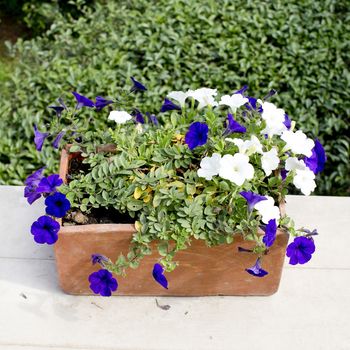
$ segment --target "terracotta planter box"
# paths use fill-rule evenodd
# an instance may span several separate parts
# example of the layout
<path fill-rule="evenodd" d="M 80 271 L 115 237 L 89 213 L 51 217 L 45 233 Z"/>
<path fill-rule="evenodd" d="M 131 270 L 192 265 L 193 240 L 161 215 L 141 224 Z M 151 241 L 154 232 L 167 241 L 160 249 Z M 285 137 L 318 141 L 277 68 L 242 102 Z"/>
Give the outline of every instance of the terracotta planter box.
<path fill-rule="evenodd" d="M 152 273 L 153 266 L 157 261 L 158 257 L 156 253 L 145 257 L 137 269 L 128 269 L 126 278 L 118 276 L 119 288 L 113 295 L 156 296 L 199 296 L 222 295 L 271 295 L 277 291 L 280 282 L 288 236 L 286 232 L 278 230 L 276 240 L 269 252 L 263 259 L 263 268 L 270 273 L 261 279 L 246 273 L 245 268 L 253 266 L 257 257 L 252 253 L 238 252 L 238 247 L 251 248 L 253 243 L 245 241 L 238 236 L 232 244 L 224 244 L 216 247 L 208 248 L 202 240 L 193 240 L 192 245 L 187 250 L 178 252 L 175 258 L 181 264 L 171 273 L 166 274 L 169 284 L 169 290 L 164 289 L 153 280 Z M 59 234 L 59 238 L 55 246 L 55 251 L 59 281 L 61 287 L 66 293 L 80 295 L 93 295 L 89 287 L 88 276 L 94 271 L 98 270 L 100 266 L 93 266 L 90 259 L 92 254 L 97 253 L 105 255 L 114 260 L 119 256 L 120 252 L 127 253 L 132 235 L 135 229 L 133 224 L 93 224 L 77 226 L 62 226 Z M 61 178 L 65 180 L 69 167 L 70 160 L 78 154 L 70 154 L 63 150 L 61 155 L 60 174 Z"/>

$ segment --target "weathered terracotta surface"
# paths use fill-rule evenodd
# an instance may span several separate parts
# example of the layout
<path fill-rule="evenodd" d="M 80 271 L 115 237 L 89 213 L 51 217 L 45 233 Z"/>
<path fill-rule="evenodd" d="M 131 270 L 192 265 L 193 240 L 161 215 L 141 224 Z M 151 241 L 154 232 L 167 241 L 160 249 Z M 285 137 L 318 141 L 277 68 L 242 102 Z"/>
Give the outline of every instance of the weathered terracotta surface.
<path fill-rule="evenodd" d="M 269 272 L 267 276 L 260 278 L 252 276 L 245 271 L 245 268 L 255 265 L 256 256 L 250 253 L 238 252 L 238 247 L 250 248 L 254 244 L 244 241 L 238 236 L 233 244 L 208 248 L 203 241 L 195 240 L 188 249 L 177 253 L 176 258 L 180 265 L 175 271 L 166 275 L 169 282 L 169 289 L 165 290 L 152 279 L 152 268 L 158 257 L 156 253 L 143 259 L 140 266 L 135 270 L 131 269 L 127 270 L 127 277 L 118 277 L 119 287 L 114 295 L 194 296 L 225 295 L 271 295 L 277 291 L 281 276 L 286 246 L 288 241 L 288 234 L 282 231 L 278 231 L 276 240 L 268 255 L 263 258 L 263 268 Z M 91 266 L 91 254 L 97 253 L 105 255 L 114 260 L 122 252 L 127 254 L 130 241 L 135 228 L 132 224 L 95 224 L 93 225 L 71 226 L 61 227 L 58 241 L 55 245 L 55 250 L 58 274 L 61 287 L 64 291 L 70 294 L 86 295 L 93 294 L 89 287 L 88 277 L 91 272 L 98 270 L 100 266 Z M 70 155 L 63 151 L 61 161 L 60 176 L 65 180 L 67 172 Z"/>

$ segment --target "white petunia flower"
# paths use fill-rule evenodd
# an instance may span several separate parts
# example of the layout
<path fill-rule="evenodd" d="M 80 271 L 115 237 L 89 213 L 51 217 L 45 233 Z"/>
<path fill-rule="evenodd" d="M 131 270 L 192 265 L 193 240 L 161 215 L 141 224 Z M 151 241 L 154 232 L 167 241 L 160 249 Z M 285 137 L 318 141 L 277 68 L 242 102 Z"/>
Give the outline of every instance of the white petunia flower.
<path fill-rule="evenodd" d="M 268 199 L 259 202 L 255 204 L 254 209 L 258 210 L 261 215 L 262 215 L 262 219 L 263 223 L 268 224 L 269 220 L 274 219 L 279 220 L 280 216 L 280 211 L 278 207 L 274 205 L 274 201 L 272 197 L 268 196 L 264 196 Z"/>
<path fill-rule="evenodd" d="M 199 177 L 203 177 L 207 180 L 212 180 L 212 177 L 219 174 L 220 166 L 221 155 L 217 153 L 215 153 L 210 157 L 204 157 L 201 161 L 200 165 L 200 169 L 198 169 L 197 173 Z"/>
<path fill-rule="evenodd" d="M 232 110 L 234 112 L 240 107 L 250 101 L 245 97 L 243 95 L 238 93 L 239 94 L 234 94 L 230 96 L 229 95 L 225 95 L 221 97 L 221 99 L 219 103 L 219 105 L 224 105 L 229 106 Z"/>
<path fill-rule="evenodd" d="M 253 178 L 254 174 L 254 168 L 249 162 L 249 157 L 246 155 L 238 153 L 234 155 L 226 154 L 221 158 L 220 165 L 219 175 L 223 178 L 231 181 L 240 187 L 244 182 L 245 180 L 249 180 Z"/>
<path fill-rule="evenodd" d="M 234 143 L 239 149 L 239 153 L 248 155 L 249 156 L 255 153 L 263 154 L 262 147 L 262 146 L 258 138 L 254 135 L 252 135 L 250 140 L 243 140 L 238 138 L 230 139 L 232 138 L 227 138 L 225 139 L 226 141 Z"/>
<path fill-rule="evenodd" d="M 123 124 L 127 122 L 128 120 L 132 119 L 132 116 L 128 113 L 124 111 L 111 111 L 108 118 L 109 120 L 113 120 L 114 121 L 118 124 Z"/>
<path fill-rule="evenodd" d="M 287 148 L 291 150 L 293 153 L 298 154 L 302 154 L 306 156 L 307 157 L 311 157 L 312 153 L 312 149 L 313 149 L 315 145 L 314 141 L 308 138 L 307 137 L 301 130 L 299 130 L 295 132 L 287 130 L 282 133 L 281 139 L 285 141 L 286 143 Z"/>
<path fill-rule="evenodd" d="M 316 184 L 314 180 L 315 179 L 315 175 L 312 170 L 306 167 L 304 170 L 296 169 L 296 174 L 293 179 L 293 183 L 296 187 L 296 188 L 300 189 L 303 194 L 308 196 L 309 195 L 313 192 L 316 187 Z"/>
<path fill-rule="evenodd" d="M 188 91 L 188 96 L 193 98 L 199 102 L 198 107 L 198 109 L 202 109 L 206 106 L 218 106 L 218 104 L 213 97 L 217 95 L 217 89 L 203 88 L 198 89 L 193 91 L 191 90 Z"/>
<path fill-rule="evenodd" d="M 261 161 L 262 167 L 267 177 L 268 176 L 273 172 L 271 171 L 277 169 L 280 160 L 278 156 L 278 153 L 276 148 L 272 148 L 271 150 L 267 152 L 263 152 L 261 159 Z"/>
<path fill-rule="evenodd" d="M 286 159 L 285 165 L 285 169 L 288 171 L 299 169 L 300 170 L 304 170 L 306 167 L 305 162 L 302 160 L 298 160 L 298 158 L 294 157 L 290 157 Z"/>
<path fill-rule="evenodd" d="M 168 94 L 167 97 L 171 98 L 175 100 L 179 103 L 181 107 L 184 107 L 185 103 L 185 101 L 190 95 L 193 91 L 194 90 L 188 90 L 187 92 L 179 91 L 173 91 Z"/>
<path fill-rule="evenodd" d="M 270 137 L 274 135 L 281 135 L 283 131 L 288 130 L 284 123 L 285 119 L 285 110 L 278 108 L 273 104 L 269 102 L 263 102 L 260 100 L 257 101 L 261 104 L 263 110 L 262 115 L 262 119 L 264 119 L 266 123 L 266 128 L 260 132 L 262 134 L 266 134 Z"/>

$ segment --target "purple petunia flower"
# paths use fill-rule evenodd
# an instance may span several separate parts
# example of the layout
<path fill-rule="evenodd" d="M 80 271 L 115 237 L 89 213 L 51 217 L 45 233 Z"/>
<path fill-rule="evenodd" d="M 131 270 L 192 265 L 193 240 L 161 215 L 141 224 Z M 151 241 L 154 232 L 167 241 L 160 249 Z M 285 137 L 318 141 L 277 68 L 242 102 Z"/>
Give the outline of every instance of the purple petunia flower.
<path fill-rule="evenodd" d="M 244 85 L 243 87 L 235 92 L 233 93 L 236 94 L 242 94 L 242 96 L 244 92 L 248 89 L 248 85 Z"/>
<path fill-rule="evenodd" d="M 185 142 L 191 150 L 192 150 L 197 147 L 206 144 L 208 137 L 208 133 L 209 129 L 207 124 L 205 123 L 195 122 L 190 125 L 190 126 L 188 131 L 185 136 Z"/>
<path fill-rule="evenodd" d="M 47 216 L 41 216 L 32 224 L 31 228 L 31 232 L 34 236 L 34 239 L 36 243 L 42 244 L 46 243 L 50 245 L 55 243 L 56 242 L 58 238 L 58 234 L 60 227 L 59 223 L 52 219 L 51 217 Z"/>
<path fill-rule="evenodd" d="M 312 149 L 312 153 L 311 157 L 307 158 L 305 156 L 304 161 L 307 167 L 315 173 L 313 174 L 317 174 L 323 170 L 327 159 L 324 149 L 322 145 L 319 141 L 320 140 L 316 139 L 314 148 Z"/>
<path fill-rule="evenodd" d="M 285 169 L 281 169 L 280 171 L 281 177 L 283 181 L 285 180 L 288 174 L 288 171 Z"/>
<path fill-rule="evenodd" d="M 56 188 L 62 185 L 63 184 L 63 180 L 60 178 L 58 174 L 53 174 L 46 177 L 42 178 L 37 188 L 37 193 L 49 193 L 56 192 Z"/>
<path fill-rule="evenodd" d="M 276 220 L 274 219 L 272 219 L 268 221 L 268 223 L 265 228 L 265 234 L 262 240 L 266 247 L 271 247 L 273 244 L 276 238 L 277 226 Z"/>
<path fill-rule="evenodd" d="M 136 123 L 144 124 L 145 122 L 145 120 L 142 113 L 137 109 L 135 109 L 132 114 L 132 115 L 136 117 L 135 118 Z"/>
<path fill-rule="evenodd" d="M 60 148 L 59 147 L 59 143 L 60 143 L 62 139 L 65 134 L 65 133 L 66 132 L 62 131 L 58 133 L 52 144 L 52 146 L 56 149 Z"/>
<path fill-rule="evenodd" d="M 27 177 L 26 181 L 25 179 L 25 184 L 26 186 L 24 190 L 24 197 L 27 198 L 28 203 L 31 205 L 33 202 L 41 197 L 41 193 L 37 193 L 37 188 L 40 182 L 43 177 L 42 173 L 45 168 L 46 167 L 43 167 Z"/>
<path fill-rule="evenodd" d="M 76 99 L 77 103 L 76 109 L 81 109 L 79 108 L 86 107 L 93 108 L 95 105 L 93 101 L 86 97 L 76 92 L 72 92 L 72 93 Z"/>
<path fill-rule="evenodd" d="M 234 120 L 233 115 L 229 113 L 227 116 L 227 132 L 230 133 L 244 133 L 246 132 L 246 128 L 242 125 L 238 123 L 238 122 Z"/>
<path fill-rule="evenodd" d="M 154 266 L 152 274 L 156 282 L 158 282 L 163 288 L 168 289 L 168 282 L 166 278 L 163 273 L 164 273 L 164 268 L 158 263 L 157 262 Z"/>
<path fill-rule="evenodd" d="M 267 95 L 263 98 L 263 100 L 267 100 L 268 99 L 277 93 L 277 91 L 273 89 L 271 89 Z"/>
<path fill-rule="evenodd" d="M 149 122 L 157 126 L 158 124 L 159 126 L 159 123 L 157 117 L 155 115 L 151 114 L 148 111 L 146 114 L 149 120 Z"/>
<path fill-rule="evenodd" d="M 57 218 L 61 218 L 65 216 L 67 212 L 70 208 L 70 203 L 68 199 L 67 199 L 65 195 L 59 192 L 56 192 L 45 199 L 46 210 L 46 214 L 53 216 Z"/>
<path fill-rule="evenodd" d="M 243 191 L 239 193 L 239 194 L 246 199 L 248 206 L 248 210 L 251 212 L 256 204 L 261 201 L 263 200 L 267 200 L 267 198 L 265 197 L 250 191 Z"/>
<path fill-rule="evenodd" d="M 49 133 L 44 133 L 40 132 L 37 128 L 37 125 L 34 125 L 34 142 L 36 146 L 36 150 L 40 152 L 42 150 L 43 144 L 45 140 L 49 135 Z"/>
<path fill-rule="evenodd" d="M 109 262 L 109 259 L 106 257 L 100 254 L 92 254 L 91 257 L 91 261 L 94 266 L 97 263 L 103 266 L 103 262 Z"/>
<path fill-rule="evenodd" d="M 262 277 L 268 274 L 268 272 L 261 268 L 261 258 L 258 258 L 256 261 L 255 266 L 254 264 L 251 268 L 247 268 L 246 271 L 250 274 L 257 277 Z"/>
<path fill-rule="evenodd" d="M 181 107 L 177 105 L 170 100 L 166 98 L 165 98 L 162 106 L 160 112 L 163 113 L 167 111 L 176 110 L 181 110 Z"/>
<path fill-rule="evenodd" d="M 245 96 L 248 98 L 249 102 L 245 105 L 248 110 L 253 110 L 251 109 L 256 110 L 257 108 L 257 98 L 252 97 L 248 96 Z"/>
<path fill-rule="evenodd" d="M 96 98 L 95 107 L 97 111 L 99 111 L 103 109 L 105 107 L 111 104 L 113 104 L 113 100 L 108 100 L 100 96 L 97 96 Z"/>
<path fill-rule="evenodd" d="M 283 123 L 289 131 L 290 127 L 291 129 L 291 120 L 288 115 L 289 114 L 285 113 L 285 119 Z"/>
<path fill-rule="evenodd" d="M 130 90 L 131 92 L 140 91 L 146 91 L 147 89 L 146 87 L 135 79 L 133 78 L 135 77 L 130 77 L 131 81 L 132 79 L 133 84 L 132 88 Z"/>
<path fill-rule="evenodd" d="M 94 272 L 89 276 L 90 288 L 95 294 L 99 294 L 102 296 L 108 297 L 112 295 L 112 291 L 116 291 L 118 287 L 118 285 L 117 281 L 109 271 L 105 269 L 100 269 L 99 271 L 95 272 Z"/>
<path fill-rule="evenodd" d="M 64 107 L 62 106 L 49 106 L 49 108 L 53 109 L 56 113 L 57 117 L 61 117 L 62 112 L 64 109 Z"/>
<path fill-rule="evenodd" d="M 315 251 L 315 245 L 313 239 L 302 236 L 298 237 L 296 237 L 293 242 L 292 242 L 287 246 L 286 255 L 290 258 L 289 263 L 289 264 L 293 265 L 300 264 L 304 264 L 310 260 L 312 256 L 312 255 Z"/>

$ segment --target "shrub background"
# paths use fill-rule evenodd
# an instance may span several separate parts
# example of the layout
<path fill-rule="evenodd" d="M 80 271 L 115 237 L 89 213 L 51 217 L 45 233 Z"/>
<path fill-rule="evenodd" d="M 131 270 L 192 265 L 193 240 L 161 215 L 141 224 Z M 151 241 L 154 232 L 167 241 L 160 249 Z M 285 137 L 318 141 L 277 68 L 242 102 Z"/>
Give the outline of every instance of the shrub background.
<path fill-rule="evenodd" d="M 350 19 L 347 1 L 324 1 L 299 0 L 255 1 L 137 0 L 133 1 L 109 0 L 80 8 L 82 15 L 75 19 L 59 11 L 49 30 L 41 36 L 28 41 L 19 40 L 10 50 L 14 60 L 11 71 L 0 80 L 0 184 L 21 184 L 25 177 L 44 163 L 53 168 L 58 162 L 58 153 L 51 159 L 53 151 L 46 147 L 43 154 L 37 154 L 33 144 L 33 124 L 46 122 L 54 114 L 46 107 L 60 96 L 71 100 L 70 92 L 75 90 L 91 98 L 97 95 L 115 97 L 118 93 L 117 87 L 129 84 L 129 76 L 133 75 L 148 86 L 147 103 L 138 107 L 143 111 L 157 112 L 162 104 L 162 99 L 169 91 L 206 86 L 216 88 L 222 93 L 231 93 L 245 84 L 249 84 L 249 95 L 263 97 L 272 87 L 280 93 L 271 100 L 286 111 L 310 137 L 318 137 L 325 147 L 328 158 L 325 171 L 318 181 L 317 194 L 349 195 L 349 113 L 350 109 L 349 94 L 350 77 L 348 66 Z M 107 111 L 99 113 L 91 127 L 105 128 L 112 125 L 107 122 Z"/>

